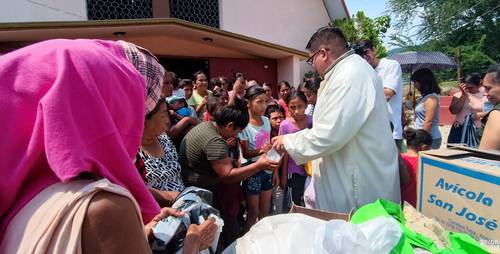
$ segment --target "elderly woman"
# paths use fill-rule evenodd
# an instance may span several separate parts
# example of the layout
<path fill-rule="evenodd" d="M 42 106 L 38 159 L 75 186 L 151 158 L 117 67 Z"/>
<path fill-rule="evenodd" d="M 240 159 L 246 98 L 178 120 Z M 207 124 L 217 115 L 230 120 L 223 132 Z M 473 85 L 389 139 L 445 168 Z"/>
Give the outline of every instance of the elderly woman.
<path fill-rule="evenodd" d="M 181 168 L 178 159 L 178 155 L 175 147 L 172 141 L 165 132 L 171 127 L 167 104 L 165 100 L 160 100 L 154 109 L 146 115 L 143 134 L 139 151 L 139 158 L 143 160 L 145 169 L 145 177 L 146 183 L 161 206 L 165 206 L 170 205 L 180 191 L 184 190 L 184 184 L 181 178 L 180 173 Z"/>
<path fill-rule="evenodd" d="M 26 47 L 0 57 L 0 77 L 2 81 L 0 88 L 0 116 L 4 122 L 0 150 L 7 155 L 0 163 L 0 253 L 95 253 L 103 251 L 114 253 L 151 253 L 147 240 L 153 225 L 167 215 L 179 216 L 178 212 L 166 209 L 161 210 L 144 184 L 132 162 L 140 144 L 145 112 L 149 113 L 155 106 L 159 98 L 164 70 L 149 52 L 130 43 L 93 40 L 50 40 Z M 188 228 L 184 251 L 195 253 L 208 246 L 213 238 L 215 227 L 209 219 L 207 224 Z"/>

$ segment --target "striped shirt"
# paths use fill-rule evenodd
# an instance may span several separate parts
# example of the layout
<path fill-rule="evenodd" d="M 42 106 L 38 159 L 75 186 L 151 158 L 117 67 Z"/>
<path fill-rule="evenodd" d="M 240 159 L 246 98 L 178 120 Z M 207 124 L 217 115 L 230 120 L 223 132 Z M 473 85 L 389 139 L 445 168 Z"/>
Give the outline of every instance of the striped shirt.
<path fill-rule="evenodd" d="M 220 181 L 219 178 L 212 167 L 210 161 L 222 160 L 228 157 L 228 147 L 226 142 L 219 133 L 215 125 L 211 122 L 203 122 L 191 129 L 182 140 L 179 151 L 179 159 L 182 169 L 181 174 L 186 185 L 191 186 L 195 186 L 203 188 L 207 188 L 212 187 Z"/>

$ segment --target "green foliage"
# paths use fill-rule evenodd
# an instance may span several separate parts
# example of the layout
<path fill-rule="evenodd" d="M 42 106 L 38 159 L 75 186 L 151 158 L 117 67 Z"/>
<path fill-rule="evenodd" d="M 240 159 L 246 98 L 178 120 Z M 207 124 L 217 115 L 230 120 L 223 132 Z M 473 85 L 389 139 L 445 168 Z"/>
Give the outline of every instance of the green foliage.
<path fill-rule="evenodd" d="M 401 46 L 409 50 L 434 51 L 441 51 L 454 58 L 456 50 L 460 46 L 461 52 L 462 73 L 482 72 L 490 65 L 496 62 L 500 62 L 500 20 L 500 2 L 496 0 L 462 0 L 458 1 L 444 0 L 389 0 L 388 9 L 396 19 L 396 27 L 402 33 L 411 26 L 415 17 L 421 17 L 422 25 L 416 27 L 418 38 L 426 42 L 421 45 L 416 45 L 406 36 L 399 36 L 399 38 L 392 38 L 396 45 Z M 441 79 L 452 76 L 452 72 L 440 74 Z"/>
<path fill-rule="evenodd" d="M 377 53 L 377 57 L 381 58 L 387 56 L 387 51 L 383 45 L 382 39 L 389 28 L 391 20 L 389 16 L 383 16 L 373 19 L 366 16 L 363 11 L 359 11 L 350 19 L 344 20 L 339 18 L 329 25 L 339 27 L 347 38 L 348 42 L 352 44 L 360 40 L 367 39 L 371 40 L 374 44 Z"/>

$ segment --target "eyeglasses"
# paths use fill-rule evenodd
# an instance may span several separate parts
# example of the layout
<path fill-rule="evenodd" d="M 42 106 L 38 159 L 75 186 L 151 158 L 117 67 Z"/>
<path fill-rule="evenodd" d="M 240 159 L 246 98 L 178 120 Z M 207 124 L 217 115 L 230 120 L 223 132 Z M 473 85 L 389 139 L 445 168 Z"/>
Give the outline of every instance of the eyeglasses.
<path fill-rule="evenodd" d="M 311 57 L 306 60 L 306 63 L 310 65 L 313 65 L 314 60 L 316 56 L 321 50 L 322 49 L 324 49 L 326 51 L 330 50 L 327 48 L 321 48 L 315 52 Z"/>

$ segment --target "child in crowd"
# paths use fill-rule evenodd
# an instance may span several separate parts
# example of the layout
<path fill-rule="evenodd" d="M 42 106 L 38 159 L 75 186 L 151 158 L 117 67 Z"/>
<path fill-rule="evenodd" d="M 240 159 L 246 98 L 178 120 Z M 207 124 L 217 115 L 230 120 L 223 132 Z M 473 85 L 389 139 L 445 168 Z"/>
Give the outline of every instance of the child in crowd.
<path fill-rule="evenodd" d="M 194 107 L 194 103 L 192 99 L 193 89 L 193 85 L 192 80 L 188 79 L 182 79 L 179 83 L 179 88 L 183 90 L 184 94 L 184 97 L 189 106 Z"/>
<path fill-rule="evenodd" d="M 279 135 L 283 135 L 297 132 L 306 128 L 312 128 L 312 117 L 304 113 L 307 105 L 307 99 L 304 94 L 300 92 L 296 92 L 289 97 L 287 105 L 288 107 L 290 116 L 283 121 L 280 126 Z M 284 186 L 288 185 L 289 191 L 288 193 L 291 193 L 291 198 L 294 203 L 298 205 L 304 206 L 304 200 L 303 198 L 305 181 L 307 176 L 303 166 L 297 165 L 293 159 L 286 154 L 285 153 L 282 163 L 283 173 L 281 177 L 282 185 Z"/>
<path fill-rule="evenodd" d="M 234 82 L 232 88 L 232 90 L 228 92 L 229 98 L 229 104 L 235 103 L 234 102 L 235 100 L 242 99 L 240 100 L 244 99 L 245 94 L 246 82 L 245 78 L 242 76 L 237 76 L 237 77 Z"/>
<path fill-rule="evenodd" d="M 263 88 L 259 86 L 252 86 L 246 90 L 245 98 L 248 102 L 248 108 L 250 119 L 248 125 L 239 135 L 241 142 L 242 154 L 247 160 L 246 164 L 254 163 L 261 155 L 265 153 L 271 148 L 270 139 L 271 126 L 268 118 L 264 116 L 267 102 L 267 96 Z M 279 179 L 275 173 L 273 177 L 273 171 L 267 170 L 263 170 L 251 176 L 243 182 L 243 189 L 246 195 L 247 213 L 247 219 L 245 225 L 245 232 L 260 219 L 268 215 L 270 207 L 271 194 L 273 186 L 273 181 L 277 186 Z"/>
<path fill-rule="evenodd" d="M 284 110 L 281 106 L 274 104 L 270 105 L 268 105 L 265 112 L 265 116 L 269 118 L 271 126 L 271 138 L 278 136 L 280 125 L 283 120 L 285 120 L 285 112 Z"/>
<path fill-rule="evenodd" d="M 218 84 L 220 84 L 220 86 L 223 90 L 228 91 L 229 91 L 228 88 L 229 88 L 228 85 L 228 79 L 224 76 L 219 76 L 218 79 Z"/>
<path fill-rule="evenodd" d="M 271 138 L 278 136 L 280 126 L 281 122 L 285 119 L 285 112 L 283 108 L 277 104 L 268 104 L 266 109 L 265 116 L 269 118 L 271 126 Z M 272 204 L 271 206 L 272 214 L 280 214 L 284 212 L 284 197 L 286 194 L 285 190 L 285 186 L 280 183 L 280 185 L 273 188 L 272 197 Z M 283 173 L 281 167 L 278 171 L 280 179 Z"/>
<path fill-rule="evenodd" d="M 407 147 L 407 153 L 401 153 L 401 157 L 403 162 L 403 167 L 400 167 L 401 187 L 401 200 L 406 201 L 412 205 L 412 206 L 416 207 L 416 187 L 417 167 L 419 155 L 418 153 L 421 151 L 430 150 L 432 143 L 432 138 L 431 134 L 426 131 L 422 129 L 415 130 L 411 128 L 404 129 L 403 137 L 405 138 Z"/>
<path fill-rule="evenodd" d="M 172 78 L 172 83 L 173 87 L 172 96 L 182 97 L 186 97 L 185 96 L 183 89 L 180 86 L 180 81 L 176 74 L 174 72 L 170 72 L 170 74 Z"/>
<path fill-rule="evenodd" d="M 274 99 L 273 94 L 273 88 L 271 84 L 266 82 L 265 81 L 262 85 L 268 97 L 268 106 L 271 105 L 276 104 L 274 105 L 279 105 L 278 100 Z"/>
<path fill-rule="evenodd" d="M 227 91 L 223 90 L 223 88 L 219 87 L 213 91 L 213 97 L 211 97 L 207 102 L 207 106 L 206 104 L 207 109 L 204 115 L 203 121 L 212 121 L 212 117 L 215 110 L 218 106 L 223 106 L 228 104 L 228 95 Z"/>
<path fill-rule="evenodd" d="M 317 92 L 319 88 L 322 79 L 318 77 L 316 78 L 310 78 L 305 81 L 303 89 L 304 94 L 308 100 L 308 104 L 306 109 L 305 114 L 311 116 L 313 115 L 314 109 L 317 99 Z"/>
<path fill-rule="evenodd" d="M 209 82 L 208 89 L 213 91 L 214 90 L 221 87 L 220 85 L 220 81 L 219 81 L 218 77 L 214 77 L 216 78 L 211 78 Z"/>
<path fill-rule="evenodd" d="M 175 124 L 180 120 L 185 117 L 196 117 L 194 110 L 191 109 L 188 105 L 184 97 L 170 96 L 167 101 L 170 109 L 170 114 L 173 124 Z"/>

